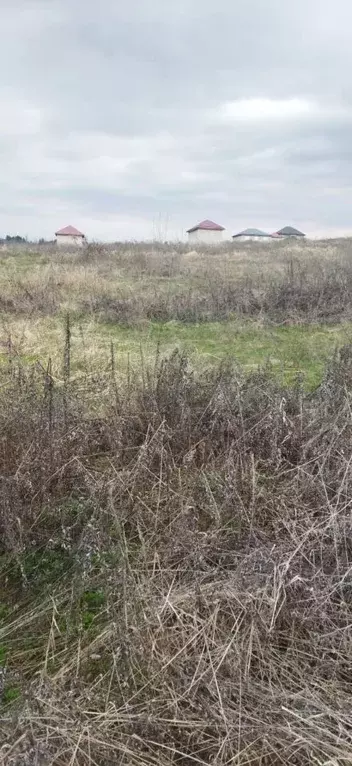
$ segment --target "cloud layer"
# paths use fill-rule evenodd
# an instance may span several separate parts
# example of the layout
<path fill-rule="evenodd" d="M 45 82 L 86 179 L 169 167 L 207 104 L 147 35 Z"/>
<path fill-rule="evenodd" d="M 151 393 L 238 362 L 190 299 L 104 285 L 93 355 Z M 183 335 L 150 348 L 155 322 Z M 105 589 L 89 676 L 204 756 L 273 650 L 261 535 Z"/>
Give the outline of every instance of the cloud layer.
<path fill-rule="evenodd" d="M 295 4 L 274 0 L 217 0 L 180 0 L 172 5 L 164 0 L 131 0 L 127 5 L 112 0 L 82 1 L 56 0 L 3 0 L 0 63 L 7 76 L 2 78 L 0 136 L 1 165 L 0 186 L 0 234 L 12 233 L 50 237 L 57 228 L 72 223 L 85 231 L 88 237 L 100 239 L 179 237 L 199 219 L 211 218 L 226 226 L 230 234 L 249 225 L 271 230 L 290 223 L 314 235 L 352 233 L 351 204 L 352 176 L 352 88 L 350 81 L 352 54 L 349 38 L 352 9 L 348 0 L 295 0 Z"/>

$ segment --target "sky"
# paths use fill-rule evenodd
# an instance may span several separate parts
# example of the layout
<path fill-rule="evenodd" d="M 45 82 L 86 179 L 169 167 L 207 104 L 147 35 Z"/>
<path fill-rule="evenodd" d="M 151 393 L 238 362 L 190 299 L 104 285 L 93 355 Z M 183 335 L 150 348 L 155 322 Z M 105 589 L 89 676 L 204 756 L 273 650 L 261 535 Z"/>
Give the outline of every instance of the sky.
<path fill-rule="evenodd" d="M 71 224 L 82 230 L 90 240 L 183 239 L 188 228 L 207 217 L 226 227 L 227 237 L 249 226 L 273 231 L 290 224 L 313 236 L 352 235 L 352 47 L 351 43 L 352 3 L 348 0 L 128 0 L 1 0 L 0 167 L 0 237 L 6 234 L 52 238 L 56 229 Z"/>

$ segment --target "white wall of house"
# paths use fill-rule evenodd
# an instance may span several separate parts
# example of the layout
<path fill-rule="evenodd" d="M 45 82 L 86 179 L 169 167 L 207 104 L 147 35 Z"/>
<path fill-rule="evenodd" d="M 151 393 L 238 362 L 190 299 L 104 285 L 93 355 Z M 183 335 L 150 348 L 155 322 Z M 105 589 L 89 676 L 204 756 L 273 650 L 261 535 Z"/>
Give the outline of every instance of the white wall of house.
<path fill-rule="evenodd" d="M 56 242 L 58 246 L 78 247 L 82 247 L 85 242 L 85 238 L 81 236 L 66 235 L 62 235 L 58 234 L 56 237 Z"/>
<path fill-rule="evenodd" d="M 268 242 L 273 241 L 271 237 L 259 236 L 241 235 L 233 238 L 234 243 L 235 242 L 244 242 L 249 241 Z"/>
<path fill-rule="evenodd" d="M 191 243 L 197 243 L 210 244 L 208 245 L 219 243 L 223 241 L 223 231 L 202 229 L 198 229 L 193 231 L 188 234 L 188 241 Z"/>

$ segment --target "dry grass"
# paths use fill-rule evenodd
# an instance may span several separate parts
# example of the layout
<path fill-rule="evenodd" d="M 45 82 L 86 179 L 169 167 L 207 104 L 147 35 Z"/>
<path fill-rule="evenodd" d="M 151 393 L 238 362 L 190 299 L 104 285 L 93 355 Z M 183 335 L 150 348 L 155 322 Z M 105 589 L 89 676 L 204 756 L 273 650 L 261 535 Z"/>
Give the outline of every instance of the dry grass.
<path fill-rule="evenodd" d="M 350 318 L 352 299 L 352 239 L 329 242 L 279 243 L 263 245 L 252 243 L 236 246 L 227 244 L 215 252 L 209 249 L 196 253 L 187 251 L 187 247 L 151 246 L 149 252 L 145 245 L 105 247 L 91 246 L 82 252 L 72 253 L 42 248 L 39 253 L 28 249 L 19 253 L 8 250 L 1 253 L 0 272 L 2 287 L 0 310 L 9 315 L 50 316 L 69 311 L 77 315 L 93 315 L 101 320 L 133 325 L 151 320 L 192 322 L 224 320 L 234 316 L 262 318 L 268 322 L 329 322 Z"/>
<path fill-rule="evenodd" d="M 153 368 L 142 368 L 140 383 L 128 375 L 123 385 L 116 379 L 113 355 L 108 374 L 70 381 L 70 338 L 67 330 L 63 381 L 57 386 L 49 370 L 21 368 L 14 359 L 0 374 L 0 476 L 1 578 L 0 649 L 3 671 L 0 763 L 69 766 L 233 764 L 258 766 L 352 764 L 351 665 L 352 611 L 351 603 L 352 351 L 348 346 L 329 363 L 321 388 L 308 396 L 298 384 L 284 391 L 266 371 L 244 378 L 238 369 L 224 366 L 195 376 L 182 355 L 156 360 Z"/>
<path fill-rule="evenodd" d="M 263 246 L 257 243 L 227 244 L 220 248 L 194 252 L 185 245 L 135 244 L 104 246 L 90 246 L 84 251 L 70 252 L 48 247 L 0 250 L 0 365 L 6 364 L 8 349 L 25 363 L 37 361 L 44 365 L 51 356 L 53 376 L 60 377 L 62 362 L 62 328 L 68 312 L 71 318 L 76 373 L 93 373 L 105 366 L 111 340 L 116 343 L 117 364 L 123 373 L 129 363 L 138 368 L 141 344 L 146 361 L 155 353 L 156 344 L 160 343 L 164 354 L 178 345 L 194 355 L 196 364 L 235 355 L 248 370 L 268 359 L 289 377 L 297 370 L 302 370 L 308 375 L 308 385 L 312 387 L 319 381 L 327 352 L 349 341 L 352 299 L 351 239 L 329 242 L 281 242 Z"/>

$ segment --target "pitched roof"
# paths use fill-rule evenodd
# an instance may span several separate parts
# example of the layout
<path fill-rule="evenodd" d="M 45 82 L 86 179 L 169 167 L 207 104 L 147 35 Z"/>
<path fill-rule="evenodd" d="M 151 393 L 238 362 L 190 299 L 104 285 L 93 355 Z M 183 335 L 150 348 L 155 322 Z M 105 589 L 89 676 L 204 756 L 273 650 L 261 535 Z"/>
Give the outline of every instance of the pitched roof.
<path fill-rule="evenodd" d="M 55 232 L 55 236 L 58 235 L 77 236 L 81 236 L 83 238 L 84 234 L 74 227 L 70 225 L 67 226 Z"/>
<path fill-rule="evenodd" d="M 187 229 L 187 233 L 190 233 L 200 229 L 201 230 L 205 230 L 224 231 L 224 227 L 218 224 L 217 224 L 210 220 L 206 219 L 195 226 L 188 230 Z"/>
<path fill-rule="evenodd" d="M 306 235 L 293 227 L 289 226 L 286 226 L 277 232 L 277 234 L 285 236 L 304 236 Z"/>
<path fill-rule="evenodd" d="M 242 236 L 254 236 L 259 237 L 263 236 L 267 237 L 271 236 L 269 234 L 261 230 L 254 228 L 248 228 L 232 236 L 234 238 Z"/>

